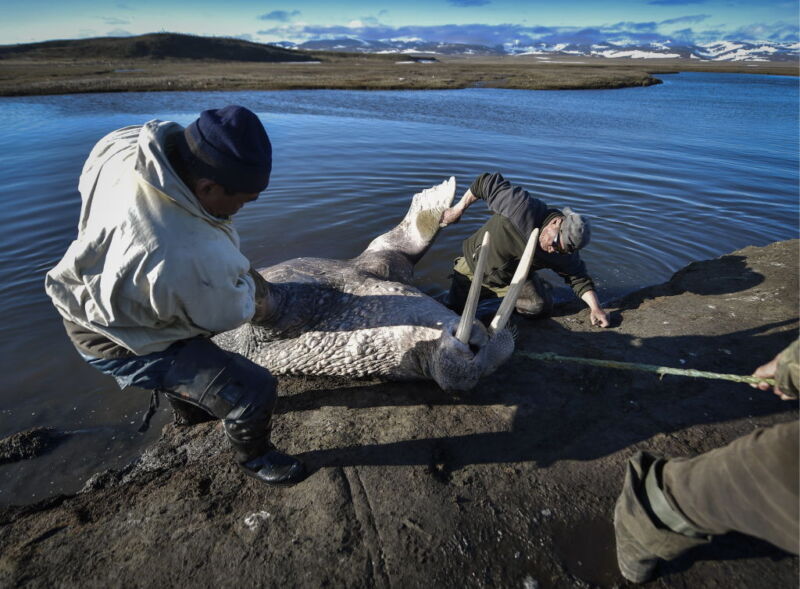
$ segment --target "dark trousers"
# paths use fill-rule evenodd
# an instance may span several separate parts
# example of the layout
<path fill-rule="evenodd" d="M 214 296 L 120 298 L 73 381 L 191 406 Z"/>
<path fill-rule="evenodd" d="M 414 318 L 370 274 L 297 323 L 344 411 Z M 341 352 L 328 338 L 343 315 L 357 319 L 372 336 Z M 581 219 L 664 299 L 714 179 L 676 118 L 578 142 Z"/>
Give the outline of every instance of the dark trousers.
<path fill-rule="evenodd" d="M 228 438 L 237 453 L 237 459 L 242 462 L 261 456 L 270 449 L 269 437 L 272 412 L 276 401 L 276 381 L 266 369 L 235 353 L 223 350 L 211 341 L 202 337 L 177 342 L 162 352 L 147 355 L 116 359 L 91 358 L 84 356 L 90 365 L 116 378 L 121 387 L 138 386 L 162 393 L 169 399 L 179 418 L 185 422 L 197 422 L 206 414 L 221 419 Z M 155 409 L 152 403 L 146 421 Z"/>
<path fill-rule="evenodd" d="M 691 459 L 669 459 L 663 467 L 662 489 L 668 500 L 689 522 L 704 533 L 719 534 L 735 531 L 761 538 L 787 551 L 798 554 L 798 448 L 800 429 L 798 420 L 753 432 L 724 447 L 710 451 Z"/>

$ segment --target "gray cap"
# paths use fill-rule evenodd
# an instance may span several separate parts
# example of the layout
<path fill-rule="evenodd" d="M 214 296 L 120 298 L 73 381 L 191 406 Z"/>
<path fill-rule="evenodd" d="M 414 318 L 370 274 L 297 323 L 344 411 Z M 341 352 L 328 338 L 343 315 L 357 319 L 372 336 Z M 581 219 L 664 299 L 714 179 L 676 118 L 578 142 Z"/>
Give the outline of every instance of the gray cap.
<path fill-rule="evenodd" d="M 591 233 L 589 223 L 583 219 L 580 215 L 572 211 L 569 207 L 565 207 L 562 211 L 564 218 L 561 225 L 560 232 L 560 238 L 563 248 L 566 253 L 572 253 L 588 245 Z"/>

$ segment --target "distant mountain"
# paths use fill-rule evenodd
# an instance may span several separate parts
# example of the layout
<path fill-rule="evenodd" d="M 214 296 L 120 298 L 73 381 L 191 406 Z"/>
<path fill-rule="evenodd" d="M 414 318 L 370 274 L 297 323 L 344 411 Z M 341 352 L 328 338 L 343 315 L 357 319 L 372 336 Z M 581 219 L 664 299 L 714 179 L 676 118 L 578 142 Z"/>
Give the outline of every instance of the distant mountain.
<path fill-rule="evenodd" d="M 797 61 L 800 50 L 800 43 L 773 43 L 769 42 L 757 43 L 735 43 L 727 41 L 703 45 L 699 47 L 696 54 L 698 58 L 716 61 Z"/>
<path fill-rule="evenodd" d="M 349 37 L 330 40 L 313 40 L 298 44 L 287 42 L 280 42 L 275 44 L 287 48 L 308 51 L 326 51 L 372 53 L 432 53 L 442 55 L 502 55 L 506 53 L 502 46 L 490 47 L 479 45 L 431 42 L 422 40 L 365 40 Z"/>
<path fill-rule="evenodd" d="M 308 53 L 324 51 L 381 54 L 415 54 L 415 59 L 427 55 L 536 55 L 545 58 L 549 56 L 590 56 L 610 58 L 664 58 L 712 61 L 742 61 L 791 62 L 800 60 L 800 43 L 752 42 L 720 42 L 698 45 L 689 45 L 669 42 L 644 44 L 610 43 L 579 44 L 571 43 L 524 45 L 510 43 L 491 47 L 486 45 L 430 42 L 422 39 L 397 39 L 367 40 L 351 37 L 328 40 L 313 40 L 298 44 L 287 42 L 265 44 L 230 38 L 197 36 L 172 33 L 153 33 L 148 35 L 51 41 L 36 43 L 0 46 L 0 58 L 23 57 L 35 59 L 182 59 L 261 62 L 311 61 L 319 58 Z"/>
<path fill-rule="evenodd" d="M 631 44 L 607 43 L 587 45 L 565 44 L 549 46 L 544 45 L 529 47 L 512 46 L 507 49 L 510 54 L 551 54 L 593 56 L 612 58 L 651 58 L 693 59 L 711 61 L 797 61 L 800 54 L 800 44 L 767 42 L 758 43 L 738 42 L 718 42 L 701 45 L 685 45 L 669 43 Z"/>
<path fill-rule="evenodd" d="M 205 37 L 171 33 L 154 33 L 145 35 L 126 37 L 113 37 L 70 40 L 62 40 L 25 44 L 0 46 L 0 58 L 23 57 L 38 59 L 124 59 L 139 58 L 162 59 L 206 59 L 230 61 L 268 62 L 309 61 L 315 59 L 306 53 L 287 48 L 230 38 Z"/>
<path fill-rule="evenodd" d="M 541 44 L 526 46 L 509 43 L 492 47 L 482 45 L 449 43 L 438 43 L 422 40 L 365 40 L 353 37 L 328 40 L 315 40 L 302 43 L 281 42 L 276 44 L 286 48 L 304 51 L 344 51 L 349 52 L 414 54 L 425 53 L 444 55 L 520 55 L 529 54 L 545 56 L 592 56 L 610 58 L 664 58 L 712 61 L 796 61 L 800 58 L 800 43 L 753 42 L 720 42 L 698 45 L 689 45 L 669 42 L 644 44 L 603 43 L 587 44 L 562 43 L 549 45 Z"/>

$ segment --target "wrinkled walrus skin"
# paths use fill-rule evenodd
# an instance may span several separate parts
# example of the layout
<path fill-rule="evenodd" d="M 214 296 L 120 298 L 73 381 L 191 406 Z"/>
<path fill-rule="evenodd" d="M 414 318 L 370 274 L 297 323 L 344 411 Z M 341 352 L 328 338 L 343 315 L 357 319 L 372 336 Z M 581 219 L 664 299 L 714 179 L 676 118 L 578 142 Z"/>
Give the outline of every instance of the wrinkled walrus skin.
<path fill-rule="evenodd" d="M 473 388 L 481 377 L 492 372 L 510 357 L 514 348 L 513 338 L 506 328 L 492 334 L 479 322 L 473 320 L 469 346 L 454 337 L 460 317 L 410 284 L 414 265 L 427 250 L 438 232 L 440 215 L 452 202 L 455 192 L 455 178 L 414 195 L 409 211 L 398 226 L 373 240 L 362 254 L 353 259 L 296 258 L 258 271 L 270 285 L 270 293 L 277 308 L 276 319 L 264 324 L 249 323 L 213 338 L 221 347 L 241 354 L 278 375 L 378 377 L 390 380 L 433 379 L 443 390 L 467 390 Z"/>

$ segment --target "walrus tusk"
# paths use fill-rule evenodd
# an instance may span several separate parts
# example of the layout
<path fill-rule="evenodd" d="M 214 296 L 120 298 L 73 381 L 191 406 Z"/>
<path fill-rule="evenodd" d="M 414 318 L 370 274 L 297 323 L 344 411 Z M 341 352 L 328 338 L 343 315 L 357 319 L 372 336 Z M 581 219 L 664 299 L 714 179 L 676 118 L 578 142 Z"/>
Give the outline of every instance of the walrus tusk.
<path fill-rule="evenodd" d="M 490 325 L 490 332 L 497 332 L 503 329 L 506 325 L 513 310 L 523 284 L 527 277 L 535 252 L 539 234 L 539 229 L 537 228 L 532 231 L 508 290 L 495 316 Z"/>
<path fill-rule="evenodd" d="M 481 287 L 487 259 L 490 239 L 490 235 L 488 231 L 484 234 L 478 260 L 468 295 L 456 333 L 455 337 L 464 344 L 468 344 L 480 294 Z"/>

